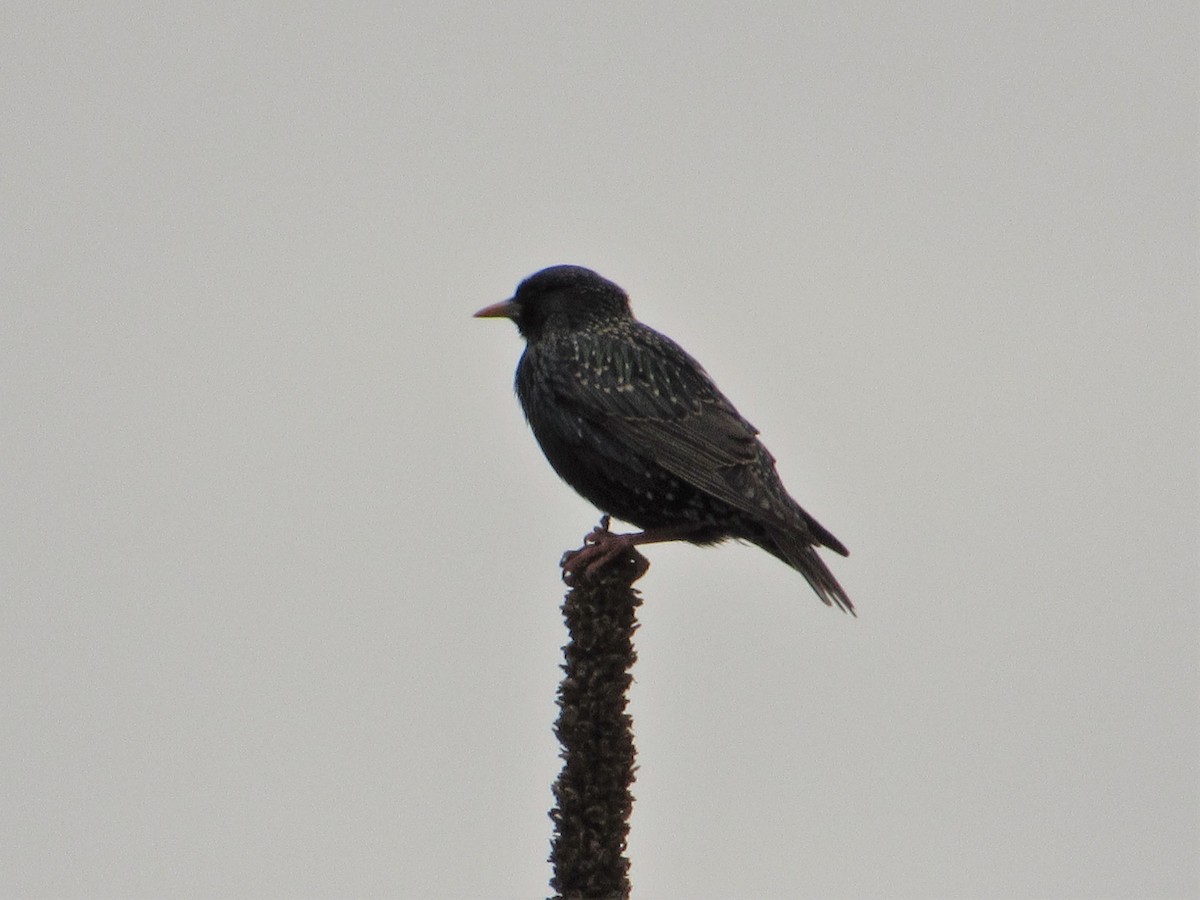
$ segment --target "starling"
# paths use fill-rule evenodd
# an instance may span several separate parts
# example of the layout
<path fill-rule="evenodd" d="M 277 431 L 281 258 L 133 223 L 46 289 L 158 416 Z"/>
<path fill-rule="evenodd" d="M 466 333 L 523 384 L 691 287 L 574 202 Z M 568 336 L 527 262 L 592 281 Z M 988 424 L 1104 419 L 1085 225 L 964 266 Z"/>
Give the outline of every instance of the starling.
<path fill-rule="evenodd" d="M 563 265 L 545 269 L 522 281 L 512 299 L 483 308 L 474 316 L 510 318 L 528 343 L 516 371 L 516 391 L 529 425 L 549 462 L 562 479 L 604 513 L 640 527 L 642 532 L 623 536 L 607 532 L 607 517 L 563 567 L 569 576 L 588 573 L 644 543 L 681 540 L 704 546 L 735 538 L 755 544 L 800 572 L 823 602 L 854 614 L 854 605 L 814 549 L 821 545 L 845 556 L 848 550 L 790 497 L 777 474 L 774 458 L 757 438 L 758 430 L 739 414 L 696 360 L 670 339 L 634 319 L 624 290 L 587 268 Z"/>

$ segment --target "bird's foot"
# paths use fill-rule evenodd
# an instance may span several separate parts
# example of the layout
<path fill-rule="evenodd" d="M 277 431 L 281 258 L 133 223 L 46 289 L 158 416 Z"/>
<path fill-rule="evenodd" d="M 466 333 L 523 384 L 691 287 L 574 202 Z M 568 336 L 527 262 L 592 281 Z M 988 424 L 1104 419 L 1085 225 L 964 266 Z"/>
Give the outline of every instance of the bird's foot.
<path fill-rule="evenodd" d="M 569 585 L 575 585 L 581 577 L 591 577 L 608 565 L 622 559 L 635 567 L 631 583 L 641 578 L 649 568 L 649 562 L 636 548 L 642 533 L 628 534 L 616 534 L 609 531 L 610 516 L 606 514 L 601 519 L 600 524 L 584 537 L 584 544 L 580 549 L 565 552 L 560 563 L 563 570 L 563 581 Z"/>

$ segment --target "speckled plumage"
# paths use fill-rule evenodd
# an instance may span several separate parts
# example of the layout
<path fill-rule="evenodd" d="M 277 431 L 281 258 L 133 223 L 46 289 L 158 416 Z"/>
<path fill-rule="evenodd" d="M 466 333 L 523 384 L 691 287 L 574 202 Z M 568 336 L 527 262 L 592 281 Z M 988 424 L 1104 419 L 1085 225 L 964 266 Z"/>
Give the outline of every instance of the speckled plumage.
<path fill-rule="evenodd" d="M 700 365 L 675 342 L 632 318 L 627 296 L 617 285 L 582 267 L 555 265 L 523 280 L 512 299 L 480 311 L 479 315 L 513 318 L 527 344 L 516 373 L 516 390 L 531 429 L 557 474 L 602 511 L 650 532 L 672 531 L 694 544 L 710 544 L 734 537 L 757 545 L 800 571 L 823 602 L 853 612 L 853 604 L 813 548 L 819 544 L 846 556 L 846 548 L 788 495 L 776 472 L 774 459 L 757 437 L 757 431 L 718 389 Z"/>

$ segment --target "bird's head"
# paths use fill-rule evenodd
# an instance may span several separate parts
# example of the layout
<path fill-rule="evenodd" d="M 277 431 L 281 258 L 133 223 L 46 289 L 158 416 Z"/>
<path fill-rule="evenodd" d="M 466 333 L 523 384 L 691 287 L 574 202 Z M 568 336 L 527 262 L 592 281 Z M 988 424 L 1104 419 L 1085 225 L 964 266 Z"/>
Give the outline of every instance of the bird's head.
<path fill-rule="evenodd" d="M 604 327 L 631 318 L 628 297 L 620 287 L 591 270 L 578 266 L 560 265 L 541 270 L 521 282 L 512 298 L 479 310 L 474 317 L 503 317 L 513 320 L 526 341 L 535 341 L 554 331 L 569 332 Z"/>

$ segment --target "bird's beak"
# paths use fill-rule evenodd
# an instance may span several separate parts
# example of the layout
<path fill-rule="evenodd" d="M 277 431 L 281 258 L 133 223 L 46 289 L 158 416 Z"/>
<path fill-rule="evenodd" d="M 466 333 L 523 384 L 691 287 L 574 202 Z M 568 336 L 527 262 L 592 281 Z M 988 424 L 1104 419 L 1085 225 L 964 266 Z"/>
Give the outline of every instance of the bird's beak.
<path fill-rule="evenodd" d="M 504 318 L 515 319 L 517 316 L 517 305 L 512 299 L 493 304 L 482 309 L 475 313 L 473 317 L 480 318 Z"/>

